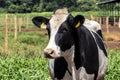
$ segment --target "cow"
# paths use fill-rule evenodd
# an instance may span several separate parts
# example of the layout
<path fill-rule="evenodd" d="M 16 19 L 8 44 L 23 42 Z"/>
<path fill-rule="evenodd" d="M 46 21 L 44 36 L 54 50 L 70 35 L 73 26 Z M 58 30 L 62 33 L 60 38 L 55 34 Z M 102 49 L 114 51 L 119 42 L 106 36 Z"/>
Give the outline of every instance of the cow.
<path fill-rule="evenodd" d="M 49 40 L 48 44 L 44 50 L 44 56 L 47 58 L 49 58 L 49 68 L 51 76 L 53 79 L 54 80 L 104 80 L 104 77 L 107 71 L 108 62 L 107 53 L 106 49 L 102 40 L 102 39 L 97 32 L 90 30 L 83 25 L 85 20 L 84 16 L 80 15 L 78 15 L 74 17 L 68 12 L 67 8 L 62 8 L 56 10 L 50 19 L 41 16 L 37 16 L 32 19 L 33 23 L 38 27 L 39 27 L 44 24 L 45 25 L 49 36 Z"/>
<path fill-rule="evenodd" d="M 87 19 L 85 19 L 85 21 L 83 25 L 89 29 L 91 31 L 97 32 L 101 37 L 102 38 L 103 38 L 102 33 L 101 25 L 96 21 Z"/>

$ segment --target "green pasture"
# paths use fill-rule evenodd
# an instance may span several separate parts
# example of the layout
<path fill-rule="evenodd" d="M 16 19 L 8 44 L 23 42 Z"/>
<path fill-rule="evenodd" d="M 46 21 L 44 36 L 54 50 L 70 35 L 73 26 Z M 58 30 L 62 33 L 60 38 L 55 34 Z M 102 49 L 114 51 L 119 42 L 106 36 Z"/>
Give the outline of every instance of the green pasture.
<path fill-rule="evenodd" d="M 4 50 L 4 32 L 0 32 L 0 80 L 51 80 L 50 75 L 48 69 L 48 59 L 45 59 L 43 56 L 43 50 L 46 45 L 48 41 L 47 33 L 39 32 L 19 32 L 17 37 L 18 37 L 17 41 L 14 41 L 14 36 L 13 32 L 9 32 L 9 36 L 8 34 L 9 40 L 8 39 L 9 45 L 9 51 L 7 56 L 5 55 Z M 109 63 L 107 75 L 105 76 L 105 80 L 120 80 L 120 50 L 118 50 L 108 49 L 108 53 Z"/>
<path fill-rule="evenodd" d="M 31 18 L 35 16 L 42 16 L 50 18 L 53 13 L 54 12 L 43 12 L 37 13 L 31 12 L 33 13 L 19 13 L 13 14 L 9 13 L 8 12 L 9 17 L 13 17 L 15 15 L 18 17 L 30 17 Z M 80 14 L 85 16 L 89 18 L 90 14 L 95 15 L 93 16 L 97 16 L 97 11 L 88 11 L 84 12 L 70 12 L 73 16 L 78 15 Z M 0 13 L 0 18 L 4 18 L 5 16 L 5 14 L 8 14 L 6 13 Z"/>

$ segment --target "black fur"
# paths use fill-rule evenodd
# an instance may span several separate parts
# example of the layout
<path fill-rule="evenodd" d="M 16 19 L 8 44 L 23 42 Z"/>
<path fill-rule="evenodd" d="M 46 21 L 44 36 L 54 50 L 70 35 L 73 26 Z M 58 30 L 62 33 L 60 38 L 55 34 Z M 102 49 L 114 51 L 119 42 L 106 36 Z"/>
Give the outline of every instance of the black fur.
<path fill-rule="evenodd" d="M 95 38 L 96 41 L 100 49 L 103 50 L 104 53 L 107 58 L 107 53 L 103 42 L 102 39 L 98 36 L 99 35 L 94 32 L 91 32 L 94 34 Z"/>
<path fill-rule="evenodd" d="M 47 26 L 47 24 L 49 21 L 50 20 L 46 18 L 41 16 L 37 16 L 33 18 L 32 21 L 36 26 L 40 28 L 40 26 L 42 23 L 43 21 Z"/>
<path fill-rule="evenodd" d="M 103 31 L 99 30 L 97 32 L 102 39 L 103 39 L 102 32 Z"/>
<path fill-rule="evenodd" d="M 71 35 L 69 27 L 66 22 L 64 22 L 59 29 L 56 35 L 55 40 L 56 44 L 61 47 L 59 48 L 63 51 L 67 51 L 66 50 L 71 48 L 71 47 L 74 43 L 74 41 Z"/>
<path fill-rule="evenodd" d="M 55 59 L 54 68 L 55 78 L 59 79 L 58 80 L 63 78 L 68 68 L 68 64 L 67 63 L 63 57 L 59 57 L 61 58 L 57 58 Z"/>

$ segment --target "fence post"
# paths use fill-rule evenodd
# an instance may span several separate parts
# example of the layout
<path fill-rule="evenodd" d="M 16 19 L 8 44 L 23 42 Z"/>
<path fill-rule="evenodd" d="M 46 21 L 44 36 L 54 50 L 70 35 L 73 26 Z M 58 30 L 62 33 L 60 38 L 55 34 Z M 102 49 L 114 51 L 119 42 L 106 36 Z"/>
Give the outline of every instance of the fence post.
<path fill-rule="evenodd" d="M 99 19 L 96 15 L 96 20 L 98 23 Z"/>
<path fill-rule="evenodd" d="M 22 18 L 20 18 L 18 19 L 19 25 L 19 32 L 21 32 L 22 20 Z"/>
<path fill-rule="evenodd" d="M 119 18 L 118 26 L 120 29 L 120 16 Z"/>
<path fill-rule="evenodd" d="M 5 53 L 7 56 L 8 52 L 8 14 L 6 14 L 5 17 L 5 39 L 4 37 L 5 41 Z"/>
<path fill-rule="evenodd" d="M 116 18 L 117 17 L 114 17 L 114 21 L 113 25 L 115 28 Z"/>
<path fill-rule="evenodd" d="M 27 16 L 26 20 L 27 18 L 26 22 L 27 20 L 26 25 L 26 29 L 28 29 L 29 23 L 29 18 Z"/>
<path fill-rule="evenodd" d="M 17 38 L 17 18 L 15 14 L 14 19 L 14 39 L 16 42 Z"/>
<path fill-rule="evenodd" d="M 109 18 L 110 17 L 106 16 L 106 25 L 107 33 L 109 33 L 109 29 L 108 24 L 109 26 Z"/>
<path fill-rule="evenodd" d="M 95 19 L 93 15 L 91 13 L 90 15 L 90 20 L 94 20 Z"/>
<path fill-rule="evenodd" d="M 102 23 L 101 18 L 100 16 L 99 20 L 100 26 Z"/>

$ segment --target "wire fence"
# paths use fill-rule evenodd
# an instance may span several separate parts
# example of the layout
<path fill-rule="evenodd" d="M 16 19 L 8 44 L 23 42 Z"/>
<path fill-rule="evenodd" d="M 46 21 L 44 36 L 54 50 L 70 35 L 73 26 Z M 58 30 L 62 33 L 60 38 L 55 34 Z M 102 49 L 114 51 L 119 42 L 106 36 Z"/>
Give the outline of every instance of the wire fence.
<path fill-rule="evenodd" d="M 32 21 L 32 17 L 28 16 L 26 17 L 22 17 L 14 15 L 10 16 L 9 16 L 7 13 L 4 17 L 0 18 L 0 31 L 4 31 L 5 35 L 5 39 L 4 37 L 5 41 L 5 53 L 7 53 L 8 49 L 8 33 L 9 31 L 13 31 L 14 33 L 14 39 L 16 42 L 17 38 L 17 33 L 23 31 L 31 29 L 33 30 L 34 23 L 33 25 Z M 110 20 L 111 22 L 111 17 L 105 16 L 107 17 L 96 17 L 92 15 L 90 15 L 90 19 L 93 20 L 97 21 L 98 22 L 103 26 L 104 24 L 104 27 L 107 33 L 111 32 L 110 31 L 110 27 L 111 25 L 114 26 L 113 29 L 116 28 L 118 28 L 115 30 L 119 30 L 120 33 L 120 16 L 119 18 L 113 17 L 112 24 L 111 24 Z"/>

